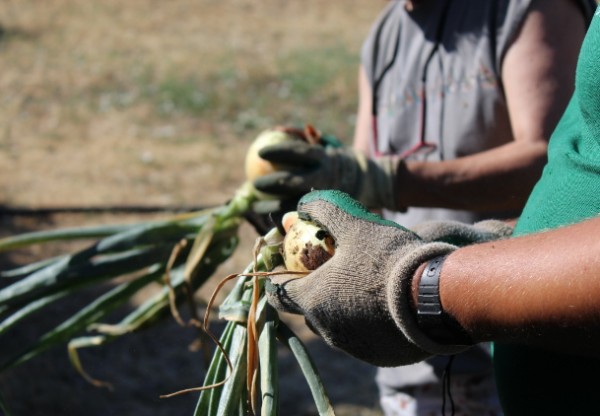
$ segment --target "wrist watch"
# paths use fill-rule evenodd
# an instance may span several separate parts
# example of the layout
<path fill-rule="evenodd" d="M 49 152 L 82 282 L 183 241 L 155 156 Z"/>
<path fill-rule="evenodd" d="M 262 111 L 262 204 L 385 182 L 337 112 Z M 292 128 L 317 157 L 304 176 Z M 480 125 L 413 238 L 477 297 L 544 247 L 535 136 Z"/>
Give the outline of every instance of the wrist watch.
<path fill-rule="evenodd" d="M 443 310 L 440 299 L 439 290 L 439 283 L 442 265 L 448 255 L 444 255 L 435 258 L 429 261 L 421 276 L 418 288 L 417 313 L 417 321 L 421 330 L 434 341 L 447 345 L 456 345 L 465 346 L 474 345 L 473 341 L 464 328 L 450 315 Z"/>

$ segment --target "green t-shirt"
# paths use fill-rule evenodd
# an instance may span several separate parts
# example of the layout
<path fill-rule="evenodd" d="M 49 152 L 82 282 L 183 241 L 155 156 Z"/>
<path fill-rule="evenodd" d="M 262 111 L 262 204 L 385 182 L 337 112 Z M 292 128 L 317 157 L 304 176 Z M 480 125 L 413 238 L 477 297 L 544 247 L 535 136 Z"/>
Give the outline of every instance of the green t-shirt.
<path fill-rule="evenodd" d="M 600 6 L 596 12 L 582 46 L 577 68 L 575 94 L 551 138 L 548 151 L 548 162 L 539 181 L 531 195 L 515 230 L 515 235 L 523 235 L 579 222 L 600 214 Z M 600 414 L 600 360 L 585 357 L 561 354 L 541 349 L 515 345 L 494 344 L 494 363 L 501 400 L 507 415 L 583 415 Z"/>

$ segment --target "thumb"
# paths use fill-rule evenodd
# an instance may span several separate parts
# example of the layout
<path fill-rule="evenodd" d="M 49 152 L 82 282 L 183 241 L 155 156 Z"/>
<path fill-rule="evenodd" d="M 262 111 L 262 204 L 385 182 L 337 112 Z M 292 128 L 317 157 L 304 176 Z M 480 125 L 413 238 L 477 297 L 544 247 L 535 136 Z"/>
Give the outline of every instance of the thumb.
<path fill-rule="evenodd" d="M 284 267 L 279 267 L 273 270 L 275 272 L 281 272 L 282 274 L 272 275 L 265 283 L 265 291 L 268 301 L 273 307 L 279 311 L 297 314 L 304 314 L 305 311 L 302 305 L 302 297 L 298 295 L 302 294 L 307 286 L 307 280 L 308 276 L 285 273 Z"/>

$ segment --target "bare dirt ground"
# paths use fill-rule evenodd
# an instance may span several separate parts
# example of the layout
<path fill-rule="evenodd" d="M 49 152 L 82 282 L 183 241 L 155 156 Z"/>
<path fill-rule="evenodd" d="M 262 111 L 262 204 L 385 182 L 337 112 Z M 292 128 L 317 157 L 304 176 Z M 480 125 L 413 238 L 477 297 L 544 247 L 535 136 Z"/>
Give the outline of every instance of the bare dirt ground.
<path fill-rule="evenodd" d="M 385 3 L 350 0 L 286 2 L 279 0 L 178 0 L 167 2 L 148 0 L 85 2 L 70 0 L 4 0 L 0 8 L 0 208 L 96 207 L 138 205 L 171 207 L 216 205 L 225 202 L 243 181 L 244 150 L 259 131 L 274 124 L 301 124 L 310 122 L 348 142 L 352 132 L 356 102 L 356 72 L 360 45 L 371 22 Z M 0 391 L 15 416 L 56 415 L 191 415 L 198 395 L 193 394 L 160 400 L 159 395 L 201 384 L 205 369 L 201 354 L 187 350 L 195 335 L 169 318 L 153 329 L 80 353 L 87 372 L 114 385 L 114 391 L 94 387 L 81 378 L 69 364 L 65 348 L 58 348 L 0 375 Z M 297 317 L 284 317 L 309 345 L 338 415 L 379 415 L 373 368 L 325 346 Z M 106 223 L 134 222 L 167 214 L 62 214 L 23 216 L 4 213 L 0 217 L 0 237 L 31 230 Z M 280 352 L 282 415 L 316 415 L 310 394 L 293 359 L 283 348 Z M 60 304 L 36 319 L 35 325 L 15 332 L 5 344 L 22 344 L 59 316 L 67 316 L 95 295 L 85 292 L 77 302 Z M 256 234 L 250 226 L 243 226 L 240 248 L 198 295 L 204 299 L 220 277 L 241 270 L 248 263 Z M 41 246 L 0 256 L 0 267 L 4 268 L 73 249 L 73 245 Z M 142 299 L 133 299 L 131 308 Z"/>

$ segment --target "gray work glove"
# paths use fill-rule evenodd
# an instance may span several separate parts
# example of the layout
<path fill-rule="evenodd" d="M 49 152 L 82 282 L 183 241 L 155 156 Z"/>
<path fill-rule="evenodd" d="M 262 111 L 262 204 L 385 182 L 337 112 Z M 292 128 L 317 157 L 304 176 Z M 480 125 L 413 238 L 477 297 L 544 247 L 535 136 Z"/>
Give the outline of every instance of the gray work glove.
<path fill-rule="evenodd" d="M 441 242 L 426 242 L 413 232 L 371 213 L 345 193 L 334 191 L 316 191 L 303 196 L 298 205 L 298 211 L 301 218 L 315 222 L 330 233 L 337 245 L 334 256 L 315 271 L 304 277 L 290 276 L 272 277 L 271 284 L 267 286 L 268 300 L 277 310 L 303 314 L 309 326 L 329 344 L 339 348 L 360 359 L 378 366 L 395 366 L 415 363 L 435 354 L 452 354 L 465 350 L 465 346 L 442 345 L 429 338 L 419 329 L 411 304 L 411 282 L 413 274 L 420 265 L 435 257 L 452 252 L 457 246 Z"/>
<path fill-rule="evenodd" d="M 394 187 L 396 170 L 401 161 L 390 157 L 384 157 L 376 159 L 368 159 L 362 154 L 344 146 L 331 144 L 324 140 L 325 144 L 313 144 L 303 141 L 290 141 L 264 148 L 259 151 L 260 157 L 286 169 L 257 178 L 253 184 L 257 190 L 267 193 L 285 197 L 300 196 L 314 190 L 334 189 L 343 191 L 362 202 L 367 207 L 376 209 L 385 208 L 398 211 L 404 210 L 396 202 L 396 193 Z"/>
<path fill-rule="evenodd" d="M 431 220 L 412 226 L 411 230 L 417 234 L 424 240 L 428 242 L 436 241 L 449 243 L 460 247 L 476 243 L 480 243 L 490 241 L 506 238 L 512 236 L 513 228 L 503 221 L 497 220 L 486 220 L 470 225 L 458 221 L 440 220 Z"/>

